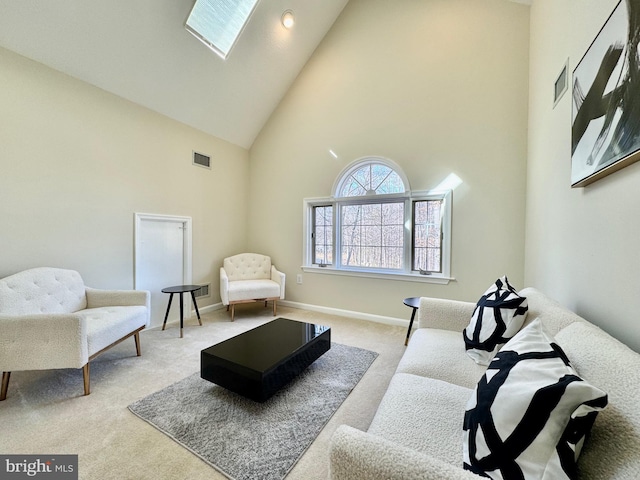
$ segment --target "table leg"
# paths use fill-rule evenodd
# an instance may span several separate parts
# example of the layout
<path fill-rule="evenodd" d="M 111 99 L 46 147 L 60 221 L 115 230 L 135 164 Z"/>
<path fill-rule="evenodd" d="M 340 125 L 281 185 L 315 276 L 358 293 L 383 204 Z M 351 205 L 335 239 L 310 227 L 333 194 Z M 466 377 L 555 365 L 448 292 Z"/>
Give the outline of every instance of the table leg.
<path fill-rule="evenodd" d="M 162 330 L 165 330 L 166 323 L 168 318 L 168 315 L 170 310 L 171 302 L 172 304 L 173 293 L 171 293 L 170 296 L 167 308 L 164 319 Z"/>
<path fill-rule="evenodd" d="M 194 291 L 191 291 L 191 294 L 194 306 L 196 311 L 197 317 L 199 321 L 200 326 L 202 326 L 201 318 L 199 313 L 196 300 Z"/>
<path fill-rule="evenodd" d="M 414 321 L 415 315 L 417 308 L 413 308 L 412 306 L 412 313 L 408 330 L 405 342 L 405 346 L 409 345 L 408 344 L 409 339 L 412 327 Z"/>
<path fill-rule="evenodd" d="M 181 291 L 180 296 L 180 338 L 183 338 L 183 294 Z"/>

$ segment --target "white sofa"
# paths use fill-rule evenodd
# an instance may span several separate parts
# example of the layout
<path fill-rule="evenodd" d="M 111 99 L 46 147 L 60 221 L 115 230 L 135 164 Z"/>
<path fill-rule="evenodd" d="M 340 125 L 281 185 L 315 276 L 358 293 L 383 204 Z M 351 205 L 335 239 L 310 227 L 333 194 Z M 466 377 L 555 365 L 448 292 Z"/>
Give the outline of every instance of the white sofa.
<path fill-rule="evenodd" d="M 422 298 L 419 311 L 419 326 L 413 335 L 367 432 L 363 432 L 346 425 L 340 426 L 332 437 L 330 451 L 330 477 L 335 480 L 364 480 L 373 479 L 404 480 L 430 480 L 476 479 L 483 478 L 463 469 L 462 426 L 465 408 L 475 386 L 486 368 L 476 364 L 466 355 L 462 332 L 469 322 L 476 303 Z M 565 352 L 580 376 L 608 394 L 609 404 L 597 417 L 578 462 L 579 480 L 638 480 L 640 474 L 640 355 L 602 331 L 533 288 L 527 288 L 518 293 L 528 298 L 527 324 L 538 317 Z"/>
<path fill-rule="evenodd" d="M 272 265 L 270 256 L 253 253 L 242 253 L 224 259 L 223 265 L 220 269 L 220 291 L 222 303 L 231 309 L 231 321 L 234 321 L 235 311 L 235 304 L 264 301 L 266 306 L 268 301 L 272 301 L 273 307 L 273 313 L 275 317 L 277 310 L 277 300 L 284 299 L 285 291 L 285 274 L 279 271 Z"/>
<path fill-rule="evenodd" d="M 83 368 L 85 396 L 90 393 L 90 381 L 89 362 L 105 350 L 129 337 L 134 336 L 137 356 L 140 356 L 139 332 L 148 325 L 150 316 L 150 294 L 146 291 L 100 290 L 86 287 L 79 273 L 72 270 L 45 267 L 31 269 L 0 279 L 0 369 L 3 373 L 0 401 L 6 398 L 11 372 L 65 368 Z"/>

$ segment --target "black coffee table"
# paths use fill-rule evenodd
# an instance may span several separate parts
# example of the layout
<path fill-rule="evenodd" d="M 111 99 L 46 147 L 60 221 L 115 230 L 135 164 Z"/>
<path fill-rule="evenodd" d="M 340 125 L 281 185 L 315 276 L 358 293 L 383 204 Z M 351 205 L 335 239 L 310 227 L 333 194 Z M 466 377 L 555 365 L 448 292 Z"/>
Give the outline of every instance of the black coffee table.
<path fill-rule="evenodd" d="M 304 323 L 284 318 L 278 318 L 263 325 L 210 347 L 201 351 L 201 377 L 236 393 L 258 402 L 264 402 L 291 380 L 298 375 L 323 354 L 331 348 L 331 329 L 327 326 Z"/>

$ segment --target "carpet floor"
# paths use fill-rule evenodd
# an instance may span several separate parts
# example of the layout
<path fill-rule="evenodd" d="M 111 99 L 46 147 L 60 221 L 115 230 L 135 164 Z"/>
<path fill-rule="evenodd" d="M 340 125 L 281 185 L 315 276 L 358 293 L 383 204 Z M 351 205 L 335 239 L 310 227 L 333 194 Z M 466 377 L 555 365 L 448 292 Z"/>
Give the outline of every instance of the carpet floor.
<path fill-rule="evenodd" d="M 176 323 L 168 325 L 166 330 L 152 329 L 141 332 L 142 357 L 136 357 L 133 339 L 129 339 L 106 352 L 91 363 L 91 395 L 82 396 L 82 371 L 74 369 L 20 372 L 12 373 L 7 399 L 0 403 L 0 452 L 7 454 L 77 454 L 79 458 L 79 478 L 85 480 L 108 480 L 113 479 L 150 480 L 184 478 L 192 480 L 225 480 L 225 476 L 152 426 L 132 415 L 127 406 L 198 371 L 201 350 L 273 319 L 270 308 L 264 308 L 259 304 L 247 304 L 237 308 L 235 322 L 230 322 L 228 312 L 220 310 L 202 314 L 203 326 L 199 326 L 195 317 L 185 321 L 184 338 L 180 340 Z M 291 319 L 331 326 L 332 341 L 378 352 L 379 356 L 287 476 L 287 480 L 320 480 L 328 477 L 328 449 L 331 436 L 339 425 L 346 424 L 362 430 L 367 429 L 403 353 L 406 328 L 301 310 L 283 306 L 278 308 L 278 315 Z"/>
<path fill-rule="evenodd" d="M 232 479 L 237 480 L 282 480 L 354 388 L 378 355 L 368 350 L 334 343 L 330 349 L 297 377 L 264 403 L 252 401 L 201 378 L 198 372 L 128 406 L 132 412 L 158 429 Z"/>

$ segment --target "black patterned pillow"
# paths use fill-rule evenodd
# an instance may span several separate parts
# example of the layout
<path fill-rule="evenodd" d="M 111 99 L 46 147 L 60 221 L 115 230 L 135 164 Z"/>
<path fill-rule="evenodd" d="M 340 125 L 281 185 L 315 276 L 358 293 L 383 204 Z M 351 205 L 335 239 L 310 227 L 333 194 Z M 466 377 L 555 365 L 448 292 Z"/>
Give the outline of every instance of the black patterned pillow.
<path fill-rule="evenodd" d="M 523 326 L 528 310 L 527 299 L 518 295 L 517 291 L 510 285 L 506 275 L 496 281 L 484 294 L 477 303 L 470 322 L 463 332 L 467 354 L 478 364 L 487 366 L 500 347 L 508 341 Z"/>
<path fill-rule="evenodd" d="M 580 378 L 561 349 L 544 329 L 540 321 L 536 319 L 512 338 L 497 354 L 481 379 L 467 405 L 463 424 L 464 433 L 463 454 L 464 468 L 482 476 L 503 480 L 552 480 L 576 478 L 576 462 L 585 438 L 594 423 L 597 413 L 607 405 L 607 394 Z"/>

